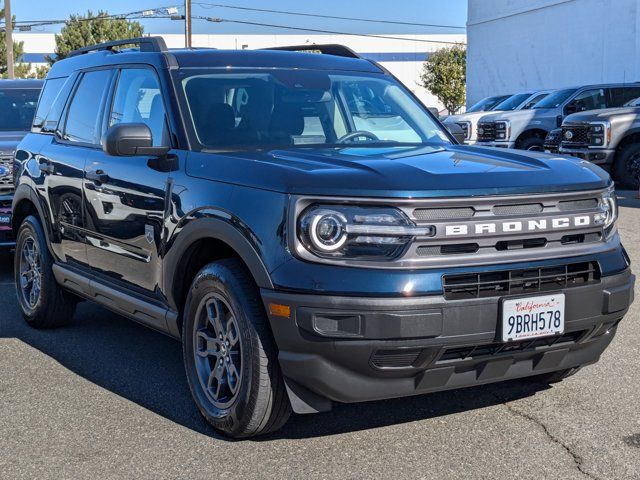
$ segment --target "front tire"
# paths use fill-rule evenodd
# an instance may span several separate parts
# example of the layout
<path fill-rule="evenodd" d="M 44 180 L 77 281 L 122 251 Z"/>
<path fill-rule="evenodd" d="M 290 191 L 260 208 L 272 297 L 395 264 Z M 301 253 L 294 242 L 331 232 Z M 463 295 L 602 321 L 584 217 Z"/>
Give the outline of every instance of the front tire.
<path fill-rule="evenodd" d="M 615 162 L 613 167 L 615 180 L 621 186 L 636 190 L 640 187 L 640 143 L 634 143 L 626 146 L 621 149 L 616 156 Z"/>
<path fill-rule="evenodd" d="M 527 138 L 526 138 L 519 143 L 518 149 L 532 151 L 538 151 L 543 152 L 544 139 L 538 136 L 532 136 Z"/>
<path fill-rule="evenodd" d="M 280 428 L 288 419 L 291 409 L 277 359 L 277 352 L 258 290 L 250 274 L 242 262 L 237 259 L 225 259 L 206 265 L 196 276 L 187 299 L 184 315 L 182 337 L 185 368 L 192 395 L 201 413 L 213 427 L 228 436 L 236 438 L 248 437 L 272 432 Z"/>
<path fill-rule="evenodd" d="M 45 235 L 39 220 L 33 216 L 28 216 L 23 222 L 18 230 L 14 260 L 14 276 L 18 303 L 25 321 L 32 327 L 40 329 L 57 327 L 67 324 L 72 320 L 77 302 L 77 297 L 61 288 L 55 279 L 52 268 L 53 260 L 47 246 Z"/>

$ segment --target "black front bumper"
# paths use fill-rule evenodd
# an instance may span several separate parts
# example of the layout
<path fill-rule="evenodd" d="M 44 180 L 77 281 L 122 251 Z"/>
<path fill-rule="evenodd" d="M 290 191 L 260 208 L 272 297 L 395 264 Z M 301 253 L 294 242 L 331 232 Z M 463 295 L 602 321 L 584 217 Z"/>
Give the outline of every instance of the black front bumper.
<path fill-rule="evenodd" d="M 294 410 L 301 413 L 329 410 L 332 402 L 357 402 L 404 396 L 500 381 L 555 371 L 596 362 L 615 334 L 617 325 L 633 300 L 634 276 L 628 271 L 602 278 L 599 283 L 565 289 L 565 331 L 564 336 L 510 344 L 500 342 L 498 324 L 501 297 L 446 301 L 443 296 L 408 298 L 376 298 L 294 294 L 263 290 L 262 295 L 279 351 L 279 358 Z M 269 311 L 272 304 L 290 306 L 289 319 Z"/>
<path fill-rule="evenodd" d="M 616 149 L 598 149 L 580 148 L 560 147 L 559 153 L 563 155 L 567 155 L 586 160 L 603 167 L 613 165 L 615 158 Z"/>
<path fill-rule="evenodd" d="M 0 250 L 15 247 L 15 237 L 11 227 L 11 204 L 12 196 L 0 196 Z M 8 219 L 8 222 L 3 220 Z"/>

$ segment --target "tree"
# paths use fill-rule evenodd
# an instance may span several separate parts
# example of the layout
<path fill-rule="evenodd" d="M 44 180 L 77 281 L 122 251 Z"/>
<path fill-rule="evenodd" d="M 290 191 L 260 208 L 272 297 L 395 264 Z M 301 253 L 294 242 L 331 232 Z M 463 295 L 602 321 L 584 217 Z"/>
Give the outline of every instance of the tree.
<path fill-rule="evenodd" d="M 51 64 L 66 57 L 72 50 L 99 43 L 110 41 L 143 36 L 143 26 L 138 22 L 108 17 L 108 12 L 100 11 L 95 15 L 89 10 L 86 16 L 80 15 L 72 15 L 59 34 L 55 34 L 55 56 L 47 56 L 47 61 Z"/>
<path fill-rule="evenodd" d="M 27 74 L 31 67 L 28 63 L 27 66 L 18 65 L 22 60 L 24 53 L 24 42 L 19 42 L 13 41 L 13 51 L 15 74 L 16 78 L 23 78 L 26 70 Z M 3 29 L 0 33 L 0 77 L 6 77 L 8 68 L 7 64 L 6 35 L 5 31 Z M 0 19 L 4 19 L 4 7 L 0 11 Z M 11 18 L 15 23 L 15 15 Z"/>
<path fill-rule="evenodd" d="M 449 114 L 454 114 L 465 104 L 466 96 L 466 49 L 464 45 L 454 45 L 454 46 L 443 48 L 431 54 L 424 64 L 421 76 L 421 85 L 437 97 L 445 107 Z"/>

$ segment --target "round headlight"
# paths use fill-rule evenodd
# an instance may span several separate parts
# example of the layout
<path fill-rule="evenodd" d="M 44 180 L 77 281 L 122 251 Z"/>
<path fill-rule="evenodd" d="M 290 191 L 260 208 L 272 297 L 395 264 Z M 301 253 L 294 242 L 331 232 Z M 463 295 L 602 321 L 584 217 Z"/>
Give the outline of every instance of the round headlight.
<path fill-rule="evenodd" d="M 316 212 L 311 219 L 309 224 L 308 231 L 309 237 L 315 247 L 323 251 L 329 252 L 337 250 L 343 246 L 347 239 L 346 225 L 347 220 L 341 213 L 332 211 L 321 210 Z"/>

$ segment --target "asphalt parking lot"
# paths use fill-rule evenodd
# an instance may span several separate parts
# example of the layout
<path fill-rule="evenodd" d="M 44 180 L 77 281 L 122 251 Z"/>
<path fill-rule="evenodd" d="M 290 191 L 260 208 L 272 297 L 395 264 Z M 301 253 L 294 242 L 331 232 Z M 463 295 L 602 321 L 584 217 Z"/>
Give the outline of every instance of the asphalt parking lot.
<path fill-rule="evenodd" d="M 640 478 L 640 302 L 636 302 L 601 361 L 560 384 L 548 386 L 516 382 L 384 402 L 339 406 L 329 413 L 312 416 L 293 416 L 285 428 L 273 436 L 240 442 L 223 439 L 204 423 L 192 402 L 184 375 L 179 343 L 93 305 L 82 303 L 71 326 L 47 332 L 28 329 L 17 312 L 9 257 L 0 259 L 0 479 L 67 478 L 336 478 L 347 479 L 384 478 L 573 478 L 624 479 Z M 622 192 L 619 230 L 635 264 L 640 265 L 640 203 L 631 192 Z"/>

